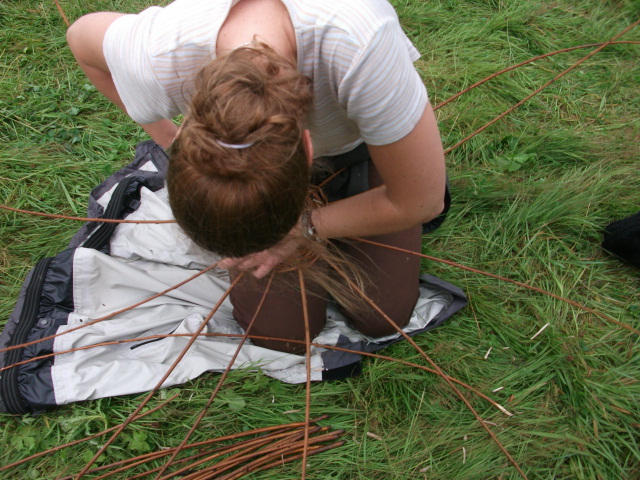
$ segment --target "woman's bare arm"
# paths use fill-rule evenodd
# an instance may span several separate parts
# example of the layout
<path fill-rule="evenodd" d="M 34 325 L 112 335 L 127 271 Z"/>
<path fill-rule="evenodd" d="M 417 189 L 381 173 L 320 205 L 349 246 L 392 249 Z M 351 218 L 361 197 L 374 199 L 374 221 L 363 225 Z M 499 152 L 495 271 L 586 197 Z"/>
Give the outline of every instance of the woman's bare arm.
<path fill-rule="evenodd" d="M 69 29 L 67 33 L 67 41 L 79 65 L 91 82 L 95 85 L 97 89 L 126 113 L 126 109 L 117 91 L 103 53 L 103 41 L 107 30 L 111 23 L 124 14 L 115 12 L 99 12 L 86 15 L 77 20 Z M 177 127 L 171 120 L 167 119 L 140 126 L 163 148 L 169 147 L 177 132 Z"/>
<path fill-rule="evenodd" d="M 446 175 L 443 148 L 432 107 L 428 104 L 419 122 L 409 134 L 400 140 L 388 145 L 368 147 L 373 161 L 384 182 L 383 186 L 333 203 L 328 206 L 313 211 L 312 220 L 319 236 L 325 238 L 341 238 L 360 237 L 397 232 L 428 221 L 440 214 L 444 208 L 444 197 L 446 181 Z"/>

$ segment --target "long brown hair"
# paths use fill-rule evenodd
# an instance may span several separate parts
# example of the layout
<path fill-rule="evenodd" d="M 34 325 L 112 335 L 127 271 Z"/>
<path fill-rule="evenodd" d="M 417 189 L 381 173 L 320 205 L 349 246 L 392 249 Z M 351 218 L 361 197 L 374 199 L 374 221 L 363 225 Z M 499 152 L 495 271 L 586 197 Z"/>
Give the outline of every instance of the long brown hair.
<path fill-rule="evenodd" d="M 171 148 L 167 180 L 170 203 L 177 222 L 199 246 L 224 256 L 239 257 L 271 247 L 284 237 L 299 220 L 309 188 L 310 170 L 302 138 L 306 117 L 312 101 L 309 79 L 299 73 L 270 47 L 260 44 L 255 47 L 239 48 L 209 63 L 197 75 L 194 82 L 195 92 L 178 137 Z"/>

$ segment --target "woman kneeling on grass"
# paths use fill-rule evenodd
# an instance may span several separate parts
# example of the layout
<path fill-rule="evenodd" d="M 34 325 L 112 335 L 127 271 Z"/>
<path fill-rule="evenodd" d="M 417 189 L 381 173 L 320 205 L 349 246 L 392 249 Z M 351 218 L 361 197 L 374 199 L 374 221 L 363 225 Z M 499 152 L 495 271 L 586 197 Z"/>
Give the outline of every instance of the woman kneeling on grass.
<path fill-rule="evenodd" d="M 282 266 L 300 261 L 300 251 L 317 251 L 320 245 L 331 245 L 358 268 L 366 294 L 401 328 L 408 322 L 418 296 L 419 257 L 362 243 L 338 241 L 334 239 L 360 237 L 418 252 L 421 248 L 422 223 L 433 228 L 445 208 L 446 178 L 442 145 L 427 92 L 412 63 L 420 56 L 401 29 L 395 10 L 384 0 L 178 0 L 163 8 L 151 7 L 137 15 L 108 12 L 89 14 L 76 21 L 68 31 L 68 42 L 80 66 L 99 90 L 143 127 L 160 146 L 171 149 L 167 182 L 171 207 L 179 225 L 200 246 L 225 257 L 218 266 L 229 269 L 232 277 L 249 270 L 231 294 L 235 318 L 245 330 L 253 317 L 267 283 L 265 276 L 276 267 L 283 282 L 270 289 L 251 334 L 303 341 L 305 334 L 298 273 Z M 397 330 L 381 315 L 367 305 L 344 301 L 342 307 L 356 329 L 369 337 L 385 336 Z M 328 297 L 326 281 L 306 281 L 311 338 L 324 327 Z M 330 203 L 316 209 L 307 200 L 311 186 L 319 180 L 311 171 L 311 163 L 347 169 L 323 187 Z M 295 353 L 305 350 L 299 343 L 254 340 L 259 346 Z M 180 132 L 170 119 L 181 113 L 185 116 Z"/>

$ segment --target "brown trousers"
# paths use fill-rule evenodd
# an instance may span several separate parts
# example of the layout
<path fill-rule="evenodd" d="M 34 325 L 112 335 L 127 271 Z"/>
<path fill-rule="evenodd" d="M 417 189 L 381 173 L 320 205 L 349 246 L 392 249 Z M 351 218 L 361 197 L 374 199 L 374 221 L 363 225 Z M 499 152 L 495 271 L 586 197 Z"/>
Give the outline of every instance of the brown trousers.
<path fill-rule="evenodd" d="M 402 327 L 408 323 L 419 294 L 420 257 L 360 242 L 340 242 L 339 247 L 361 270 L 365 293 L 397 326 Z M 305 341 L 305 330 L 298 272 L 281 273 L 276 286 L 271 288 L 249 335 Z M 267 279 L 247 279 L 240 282 L 231 292 L 231 301 L 234 307 L 233 314 L 238 323 L 246 330 L 254 316 L 267 284 Z M 398 330 L 374 309 L 365 304 L 358 312 L 344 312 L 357 331 L 372 337 L 386 336 Z M 318 335 L 325 325 L 328 297 L 317 284 L 305 285 L 311 339 Z M 398 233 L 369 237 L 372 241 L 417 252 L 421 252 L 422 226 L 418 226 Z M 302 353 L 305 349 L 304 344 L 273 340 L 252 339 L 255 344 L 270 349 L 293 353 Z M 369 162 L 368 177 L 370 188 L 381 185 L 382 181 L 373 164 Z"/>

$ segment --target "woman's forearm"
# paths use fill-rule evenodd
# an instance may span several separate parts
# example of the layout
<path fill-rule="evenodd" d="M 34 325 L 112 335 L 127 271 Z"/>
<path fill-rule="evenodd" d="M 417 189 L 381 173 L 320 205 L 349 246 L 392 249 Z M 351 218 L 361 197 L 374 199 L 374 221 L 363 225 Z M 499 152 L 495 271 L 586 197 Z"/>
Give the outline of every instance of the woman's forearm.
<path fill-rule="evenodd" d="M 379 146 L 368 146 L 371 158 L 379 176 L 378 182 L 381 186 L 355 196 L 336 202 L 312 212 L 312 221 L 319 236 L 325 238 L 358 237 L 398 232 L 429 221 L 437 216 L 443 211 L 446 185 L 446 175 L 443 149 L 436 122 L 431 106 L 427 105 L 420 121 L 408 135 L 400 140 L 391 144 Z"/>
<path fill-rule="evenodd" d="M 429 204 L 428 208 L 418 208 L 416 204 L 411 208 L 400 208 L 392 203 L 387 196 L 386 187 L 382 186 L 349 198 L 335 202 L 327 206 L 313 210 L 311 219 L 319 237 L 324 238 L 346 238 L 363 237 L 398 232 L 429 221 L 439 215 L 444 210 L 444 194 L 440 197 L 440 201 L 435 201 Z"/>

